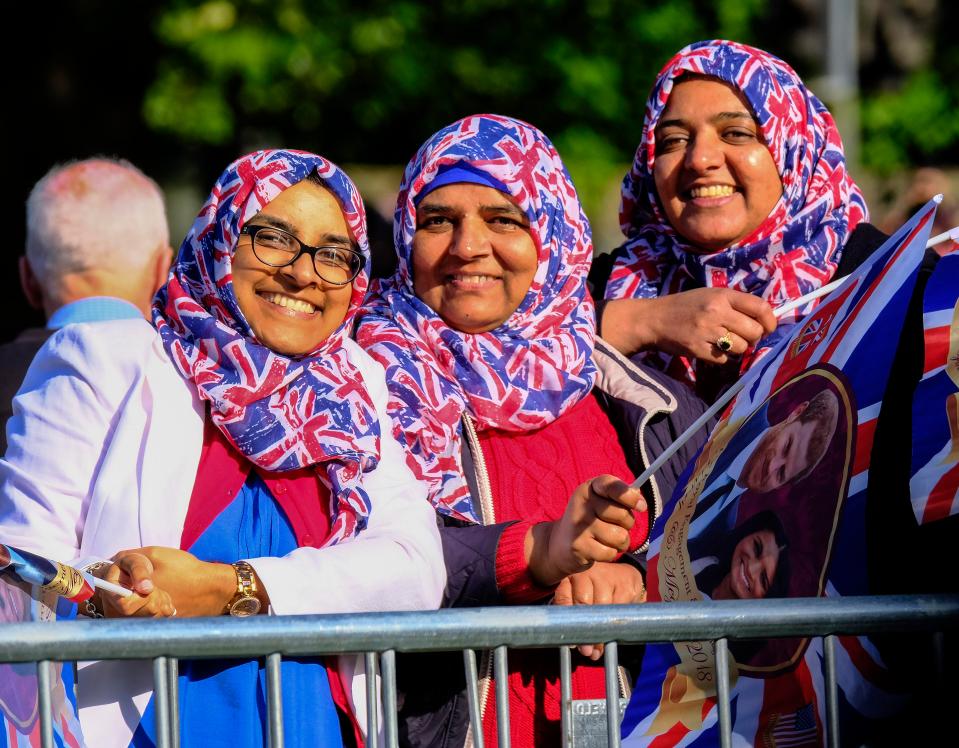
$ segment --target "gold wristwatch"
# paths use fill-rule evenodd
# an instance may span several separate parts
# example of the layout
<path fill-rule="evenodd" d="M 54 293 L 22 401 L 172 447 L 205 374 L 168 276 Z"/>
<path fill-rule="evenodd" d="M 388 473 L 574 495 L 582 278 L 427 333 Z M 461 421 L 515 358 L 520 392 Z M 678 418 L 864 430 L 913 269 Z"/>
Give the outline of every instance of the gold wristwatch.
<path fill-rule="evenodd" d="M 249 617 L 257 614 L 261 607 L 260 601 L 256 595 L 257 591 L 256 578 L 253 568 L 245 561 L 239 561 L 232 564 L 237 577 L 237 591 L 226 607 L 224 613 L 236 617 Z"/>

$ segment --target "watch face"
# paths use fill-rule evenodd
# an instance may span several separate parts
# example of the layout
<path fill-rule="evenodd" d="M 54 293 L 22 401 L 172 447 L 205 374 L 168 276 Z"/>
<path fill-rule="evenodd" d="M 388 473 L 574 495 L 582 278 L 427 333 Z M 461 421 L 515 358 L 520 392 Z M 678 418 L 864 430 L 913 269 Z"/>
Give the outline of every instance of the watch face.
<path fill-rule="evenodd" d="M 230 609 L 230 615 L 236 617 L 247 617 L 255 615 L 259 612 L 261 605 L 259 599 L 251 596 L 241 598 L 232 603 Z"/>

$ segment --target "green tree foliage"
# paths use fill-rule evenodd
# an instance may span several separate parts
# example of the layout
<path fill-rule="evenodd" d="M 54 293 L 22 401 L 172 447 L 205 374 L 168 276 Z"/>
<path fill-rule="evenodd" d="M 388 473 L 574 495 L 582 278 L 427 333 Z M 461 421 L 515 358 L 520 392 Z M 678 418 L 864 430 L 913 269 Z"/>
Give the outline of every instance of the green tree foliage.
<path fill-rule="evenodd" d="M 305 145 L 334 144 L 335 155 L 345 161 L 403 161 L 427 133 L 459 116 L 478 111 L 497 111 L 529 119 L 580 156 L 628 158 L 637 141 L 649 82 L 669 56 L 689 41 L 719 34 L 748 41 L 750 25 L 766 3 L 760 0 L 646 2 L 554 0 L 519 2 L 512 0 L 375 0 L 363 4 L 346 0 L 210 0 L 201 3 L 173 0 L 159 17 L 155 31 L 167 50 L 143 107 L 149 125 L 192 142 L 223 145 L 278 138 Z"/>

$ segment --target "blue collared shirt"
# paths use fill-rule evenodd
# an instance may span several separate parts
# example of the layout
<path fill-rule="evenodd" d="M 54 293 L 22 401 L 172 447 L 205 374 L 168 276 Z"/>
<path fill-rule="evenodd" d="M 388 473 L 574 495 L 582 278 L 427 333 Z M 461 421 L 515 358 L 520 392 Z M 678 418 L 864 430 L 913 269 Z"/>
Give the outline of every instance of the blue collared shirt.
<path fill-rule="evenodd" d="M 46 328 L 53 330 L 75 323 L 85 323 L 127 319 L 144 318 L 140 309 L 130 302 L 119 298 L 104 296 L 96 296 L 78 300 L 62 306 L 53 313 L 46 324 Z"/>

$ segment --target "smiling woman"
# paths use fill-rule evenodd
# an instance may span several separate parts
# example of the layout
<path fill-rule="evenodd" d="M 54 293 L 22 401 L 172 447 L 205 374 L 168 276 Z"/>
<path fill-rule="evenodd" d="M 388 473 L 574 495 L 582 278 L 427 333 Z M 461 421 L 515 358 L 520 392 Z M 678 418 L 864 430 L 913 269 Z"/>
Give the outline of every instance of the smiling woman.
<path fill-rule="evenodd" d="M 278 195 L 242 229 L 233 262 L 233 285 L 237 300 L 252 331 L 261 343 L 278 352 L 289 355 L 302 355 L 315 350 L 345 319 L 352 294 L 351 281 L 361 267 L 362 255 L 352 262 L 348 259 L 353 253 L 345 217 L 332 193 L 307 179 L 294 185 Z M 303 251 L 304 247 L 298 236 L 324 245 L 314 250 L 314 257 Z M 330 269 L 324 271 L 324 262 Z"/>
<path fill-rule="evenodd" d="M 734 42 L 715 40 L 690 45 L 665 64 L 648 98 L 642 136 L 631 171 L 624 177 L 620 222 L 628 240 L 593 279 L 609 300 L 601 314 L 601 334 L 626 354 L 644 351 L 644 360 L 697 387 L 707 397 L 732 380 L 761 351 L 773 345 L 810 307 L 795 310 L 777 322 L 772 311 L 828 282 L 839 269 L 847 244 L 872 243 L 866 253 L 883 240 L 868 224 L 864 199 L 846 169 L 841 140 L 830 113 L 785 62 L 763 51 Z"/>
<path fill-rule="evenodd" d="M 702 404 L 681 386 L 675 394 L 654 374 L 633 365 L 595 340 L 593 305 L 585 284 L 593 249 L 589 226 L 569 175 L 551 142 L 532 125 L 498 115 L 474 115 L 447 126 L 427 140 L 407 167 L 394 214 L 399 270 L 374 286 L 358 326 L 357 339 L 387 370 L 394 435 L 408 448 L 408 463 L 428 488 L 429 500 L 440 516 L 448 582 L 444 597 L 446 607 L 553 602 L 557 604 L 629 603 L 644 599 L 643 578 L 630 552 L 644 548 L 651 519 L 696 447 L 691 445 L 645 487 L 645 495 L 627 485 L 669 440 L 702 412 Z M 401 738 L 403 745 L 432 746 L 440 734 L 449 747 L 465 745 L 469 724 L 459 665 L 445 656 L 434 662 L 408 661 L 398 667 L 402 695 Z M 555 745 L 560 739 L 560 692 L 556 657 L 530 652 L 509 656 L 510 732 L 515 745 Z M 596 699 L 605 696 L 604 669 L 595 665 L 602 648 L 586 643 L 573 663 L 573 698 Z M 496 742 L 495 709 L 482 717 L 486 745 Z"/>
<path fill-rule="evenodd" d="M 275 150 L 249 154 L 225 169 L 183 243 L 168 281 L 153 301 L 153 327 L 144 320 L 67 326 L 38 353 L 39 368 L 24 383 L 9 430 L 10 446 L 0 465 L 0 529 L 4 538 L 53 558 L 94 563 L 96 574 L 135 590 L 127 599 L 100 592 L 87 614 L 95 616 L 236 616 L 435 608 L 445 581 L 435 518 L 391 431 L 383 370 L 349 338 L 352 321 L 367 290 L 369 259 L 364 209 L 355 186 L 337 166 L 311 153 Z M 260 661 L 210 660 L 179 664 L 178 707 L 183 736 L 190 744 L 242 746 L 256 748 L 267 743 L 265 677 Z M 298 730 L 286 734 L 287 745 L 337 745 L 365 738 L 364 672 L 356 657 L 285 659 L 283 714 Z M 136 662 L 93 663 L 80 671 L 78 697 L 83 732 L 90 746 L 154 745 L 156 736 L 149 677 Z M 341 735 L 341 715 L 353 729 Z"/>

